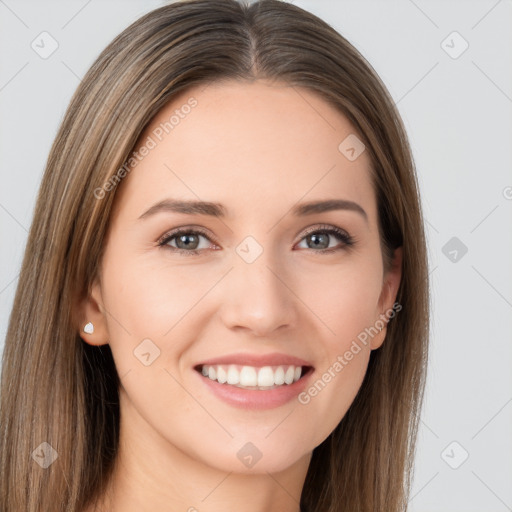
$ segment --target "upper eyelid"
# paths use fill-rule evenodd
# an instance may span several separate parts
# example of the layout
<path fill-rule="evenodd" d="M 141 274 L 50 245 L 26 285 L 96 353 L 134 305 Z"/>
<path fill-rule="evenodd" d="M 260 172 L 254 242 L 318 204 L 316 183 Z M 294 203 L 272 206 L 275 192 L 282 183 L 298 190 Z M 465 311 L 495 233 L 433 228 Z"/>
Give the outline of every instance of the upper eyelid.
<path fill-rule="evenodd" d="M 167 242 L 172 239 L 173 239 L 181 233 L 185 233 L 196 232 L 200 235 L 205 237 L 209 239 L 211 243 L 216 243 L 215 238 L 202 228 L 189 226 L 186 226 L 177 228 L 170 230 L 160 237 L 158 238 L 157 243 L 159 244 L 163 244 Z"/>
<path fill-rule="evenodd" d="M 318 231 L 327 231 L 331 230 L 338 231 L 338 230 L 346 234 L 346 235 L 350 235 L 346 229 L 334 225 L 324 224 L 315 224 L 310 226 L 309 226 L 300 231 L 299 234 L 303 232 L 303 236 Z"/>

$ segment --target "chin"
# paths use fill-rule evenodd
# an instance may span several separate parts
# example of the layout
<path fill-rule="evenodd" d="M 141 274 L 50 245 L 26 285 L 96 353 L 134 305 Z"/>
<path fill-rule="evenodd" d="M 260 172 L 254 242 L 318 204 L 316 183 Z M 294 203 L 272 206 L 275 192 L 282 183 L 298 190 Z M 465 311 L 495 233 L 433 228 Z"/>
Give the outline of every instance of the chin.
<path fill-rule="evenodd" d="M 236 446 L 224 445 L 225 448 L 216 454 L 212 453 L 205 461 L 205 453 L 200 454 L 205 464 L 222 471 L 243 474 L 258 474 L 277 473 L 286 470 L 298 462 L 304 457 L 309 456 L 304 451 L 304 446 L 302 445 L 295 451 L 288 446 L 286 451 L 282 450 L 283 443 L 279 441 L 278 446 L 268 442 L 264 445 L 257 442 L 246 441 L 241 443 L 236 443 Z"/>

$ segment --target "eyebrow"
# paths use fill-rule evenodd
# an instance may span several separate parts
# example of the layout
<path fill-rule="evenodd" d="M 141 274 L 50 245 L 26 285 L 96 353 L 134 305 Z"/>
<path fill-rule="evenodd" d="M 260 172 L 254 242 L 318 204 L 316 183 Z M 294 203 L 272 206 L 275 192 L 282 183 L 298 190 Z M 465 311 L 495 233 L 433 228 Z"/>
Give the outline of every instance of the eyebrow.
<path fill-rule="evenodd" d="M 227 215 L 227 211 L 223 205 L 219 203 L 189 200 L 165 199 L 152 206 L 138 218 L 143 219 L 161 212 L 166 212 L 179 213 L 191 215 L 206 215 L 224 219 Z M 341 199 L 332 199 L 321 201 L 313 201 L 296 205 L 291 210 L 292 215 L 299 216 L 305 216 L 337 210 L 347 210 L 359 213 L 368 223 L 368 216 L 366 212 L 359 204 L 352 201 Z"/>

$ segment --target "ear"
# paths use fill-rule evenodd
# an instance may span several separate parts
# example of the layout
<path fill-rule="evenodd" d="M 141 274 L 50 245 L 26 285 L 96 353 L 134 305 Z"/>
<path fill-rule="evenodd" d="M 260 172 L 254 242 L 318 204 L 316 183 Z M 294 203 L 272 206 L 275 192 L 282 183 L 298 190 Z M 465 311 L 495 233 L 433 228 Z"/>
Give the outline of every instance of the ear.
<path fill-rule="evenodd" d="M 83 341 L 91 345 L 98 346 L 103 345 L 108 343 L 108 331 L 106 321 L 106 316 L 102 301 L 101 288 L 99 281 L 96 278 L 88 296 L 79 301 L 75 309 L 75 318 L 77 319 L 79 334 Z M 84 332 L 84 327 L 90 323 L 93 325 L 93 333 Z"/>
<path fill-rule="evenodd" d="M 382 330 L 372 338 L 371 344 L 372 350 L 378 349 L 383 344 L 387 331 L 387 324 L 391 317 L 391 313 L 396 314 L 395 311 L 399 311 L 401 307 L 394 309 L 393 306 L 396 302 L 396 298 L 402 275 L 402 263 L 403 249 L 400 247 L 394 250 L 393 260 L 391 267 L 384 277 L 382 289 L 378 304 L 379 312 L 379 316 L 376 320 L 376 327 L 378 328 L 383 325 Z"/>

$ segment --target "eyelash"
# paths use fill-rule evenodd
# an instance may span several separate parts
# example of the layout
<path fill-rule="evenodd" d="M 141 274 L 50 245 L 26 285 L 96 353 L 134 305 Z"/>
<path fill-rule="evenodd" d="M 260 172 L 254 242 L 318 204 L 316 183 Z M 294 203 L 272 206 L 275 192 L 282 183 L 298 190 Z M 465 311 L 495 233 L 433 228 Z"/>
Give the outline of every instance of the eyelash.
<path fill-rule="evenodd" d="M 327 225 L 322 225 L 308 228 L 302 237 L 300 241 L 312 234 L 326 234 L 333 235 L 344 244 L 339 247 L 317 250 L 309 248 L 307 249 L 320 254 L 332 253 L 349 248 L 357 243 L 356 239 L 344 231 L 336 227 Z M 196 255 L 202 252 L 205 249 L 200 249 L 186 250 L 175 247 L 167 246 L 169 242 L 180 235 L 187 234 L 202 235 L 210 241 L 218 245 L 217 241 L 203 230 L 199 228 L 190 228 L 184 227 L 169 232 L 159 239 L 157 243 L 159 247 L 170 249 L 171 251 L 180 253 L 187 256 Z"/>

